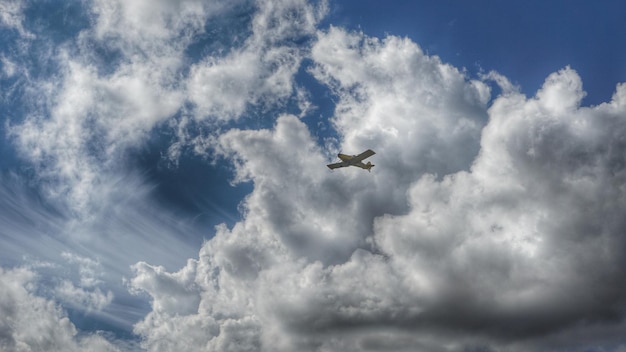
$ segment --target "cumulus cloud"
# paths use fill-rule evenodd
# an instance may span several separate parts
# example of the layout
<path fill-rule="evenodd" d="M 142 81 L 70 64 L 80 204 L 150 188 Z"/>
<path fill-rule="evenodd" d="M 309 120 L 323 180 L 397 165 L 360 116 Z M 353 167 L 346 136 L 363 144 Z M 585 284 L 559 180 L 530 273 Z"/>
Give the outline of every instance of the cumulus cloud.
<path fill-rule="evenodd" d="M 481 81 L 468 79 L 464 73 L 451 65 L 443 63 L 438 57 L 426 55 L 418 45 L 408 39 L 391 36 L 384 39 L 374 38 L 332 27 L 326 32 L 320 32 L 311 53 L 316 65 L 311 71 L 317 79 L 334 88 L 339 98 L 332 122 L 342 138 L 342 147 L 347 150 L 360 151 L 373 146 L 389 155 L 379 162 L 383 169 L 394 168 L 396 176 L 408 178 L 397 182 L 410 182 L 422 172 L 432 172 L 441 175 L 467 168 L 477 153 L 480 132 L 487 119 L 485 108 L 490 95 L 490 88 Z"/>
<path fill-rule="evenodd" d="M 584 93 L 579 75 L 569 67 L 550 75 L 535 96 L 528 98 L 512 88 L 505 78 L 494 73 L 489 77 L 502 85 L 502 94 L 490 102 L 490 90 L 484 83 L 468 79 L 464 73 L 425 54 L 410 40 L 390 37 L 382 41 L 333 29 L 321 34 L 313 50 L 316 77 L 333 87 L 340 98 L 334 121 L 341 136 L 341 149 L 358 151 L 369 146 L 378 152 L 371 160 L 379 166 L 371 174 L 349 169 L 331 173 L 322 166 L 329 160 L 313 140 L 305 124 L 293 115 L 280 116 L 272 130 L 232 130 L 219 137 L 220 153 L 233 159 L 237 170 L 236 181 L 251 181 L 255 188 L 243 203 L 243 219 L 231 228 L 219 227 L 215 236 L 203 245 L 198 260 L 192 260 L 176 274 L 145 264 L 137 265 L 135 288 L 151 295 L 153 311 L 135 327 L 149 351 L 181 347 L 181 341 L 189 333 L 185 348 L 201 350 L 428 350 L 439 351 L 486 350 L 584 350 L 591 347 L 619 350 L 626 298 L 623 288 L 625 184 L 624 135 L 624 85 L 619 85 L 611 102 L 593 107 L 579 106 Z M 165 308 L 190 294 L 194 305 L 181 310 Z"/>
<path fill-rule="evenodd" d="M 37 287 L 37 278 L 32 271 L 21 268 L 7 270 L 0 268 L 0 311 L 2 315 L 0 322 L 0 349 L 7 351 L 101 351 L 122 351 L 113 343 L 96 333 L 81 336 L 77 334 L 77 330 L 62 309 L 53 302 L 37 296 L 32 291 Z"/>
<path fill-rule="evenodd" d="M 567 68 L 549 76 L 534 98 L 529 99 L 518 93 L 506 94 L 495 100 L 489 110 L 490 119 L 482 134 L 480 154 L 469 171 L 452 174 L 439 181 L 430 176 L 422 177 L 408 192 L 411 210 L 407 215 L 381 217 L 375 222 L 376 243 L 417 286 L 431 295 L 417 294 L 417 298 L 429 298 L 425 315 L 427 323 L 464 332 L 485 335 L 505 343 L 515 341 L 513 350 L 523 349 L 525 338 L 536 348 L 559 333 L 568 337 L 560 348 L 575 348 L 591 341 L 588 337 L 577 339 L 574 331 L 587 326 L 593 331 L 598 325 L 607 327 L 605 335 L 598 329 L 597 339 L 612 348 L 617 341 L 614 329 L 622 324 L 625 297 L 617 277 L 623 275 L 620 268 L 624 259 L 620 249 L 624 246 L 622 213 L 624 204 L 623 142 L 616 137 L 624 127 L 622 105 L 623 86 L 618 87 L 612 102 L 593 108 L 578 108 L 583 95 L 581 80 L 573 69 Z"/>

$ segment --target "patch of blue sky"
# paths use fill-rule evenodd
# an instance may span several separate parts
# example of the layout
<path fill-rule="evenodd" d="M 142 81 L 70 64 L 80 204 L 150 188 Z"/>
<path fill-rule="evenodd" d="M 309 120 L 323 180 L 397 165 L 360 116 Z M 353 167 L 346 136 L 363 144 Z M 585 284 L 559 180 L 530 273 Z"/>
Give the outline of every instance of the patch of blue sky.
<path fill-rule="evenodd" d="M 304 88 L 310 104 L 309 110 L 302 116 L 302 120 L 308 127 L 310 132 L 316 140 L 318 145 L 323 148 L 329 145 L 334 146 L 338 144 L 341 137 L 332 124 L 332 118 L 334 115 L 336 104 L 338 97 L 332 92 L 331 88 L 319 82 L 310 74 L 309 70 L 313 67 L 314 63 L 311 59 L 304 59 L 295 77 L 296 84 Z M 292 99 L 291 106 L 294 114 L 298 114 L 300 109 L 296 101 Z"/>
<path fill-rule="evenodd" d="M 185 56 L 190 65 L 184 65 L 187 70 L 191 67 L 191 64 L 195 64 L 208 57 L 219 58 L 225 56 L 234 49 L 239 48 L 244 45 L 245 41 L 252 33 L 251 29 L 255 8 L 251 2 L 246 2 L 242 4 L 235 5 L 232 11 L 226 11 L 221 15 L 212 17 L 205 23 L 203 32 L 197 33 L 193 36 L 191 42 L 185 50 Z"/>
<path fill-rule="evenodd" d="M 18 160 L 15 153 L 15 150 L 12 145 L 8 142 L 4 125 L 0 126 L 0 175 L 3 175 L 13 169 L 18 165 Z"/>
<path fill-rule="evenodd" d="M 62 42 L 73 37 L 82 30 L 87 28 L 91 24 L 88 11 L 84 6 L 89 3 L 82 1 L 67 1 L 45 0 L 34 3 L 24 9 L 24 16 L 27 20 L 26 24 L 29 29 L 34 29 L 34 33 L 45 33 L 45 38 L 56 43 Z"/>
<path fill-rule="evenodd" d="M 120 65 L 124 63 L 124 56 L 120 49 L 102 42 L 87 39 L 88 41 L 88 50 L 83 50 L 79 48 L 75 49 L 80 51 L 80 53 L 89 60 L 88 64 L 96 69 L 99 76 L 106 76 L 114 74 Z"/>
<path fill-rule="evenodd" d="M 528 96 L 534 95 L 549 74 L 569 65 L 579 73 L 588 94 L 583 101 L 583 105 L 595 105 L 609 100 L 617 83 L 626 81 L 626 48 L 615 39 L 626 37 L 626 24 L 621 17 L 626 11 L 626 3 L 619 1 L 592 2 L 580 0 L 568 0 L 508 2 L 485 0 L 467 2 L 450 0 L 437 1 L 415 0 L 396 0 L 393 7 L 375 0 L 336 2 L 327 21 L 352 30 L 359 30 L 370 36 L 383 37 L 387 35 L 407 36 L 420 45 L 427 54 L 440 56 L 443 61 L 467 70 L 472 79 L 480 73 L 495 70 L 507 77 Z"/>
<path fill-rule="evenodd" d="M 135 165 L 147 178 L 148 182 L 155 185 L 153 192 L 157 200 L 164 203 L 171 212 L 190 222 L 196 229 L 205 229 L 206 237 L 211 237 L 213 226 L 223 223 L 230 227 L 239 219 L 238 206 L 245 196 L 251 192 L 252 184 L 244 183 L 234 185 L 230 183 L 234 176 L 234 171 L 231 164 L 223 159 L 199 156 L 189 148 L 185 149 L 174 164 L 165 156 L 174 138 L 172 131 L 168 126 L 162 126 L 153 130 L 149 141 L 132 159 L 131 164 Z M 194 124 L 193 132 L 202 134 L 202 128 Z M 199 239 L 199 245 L 203 239 Z"/>
<path fill-rule="evenodd" d="M 17 121 L 21 121 L 27 110 L 25 106 L 22 102 L 24 91 L 24 79 L 15 74 L 7 78 L 0 74 L 0 117 L 2 121 L 0 124 L 0 171 L 4 171 L 16 165 L 17 160 L 15 156 L 15 151 L 9 140 L 7 128 L 9 124 Z M 1 52 L 5 59 L 11 59 L 7 54 L 7 50 L 10 45 L 7 41 L 0 41 L 0 47 L 6 48 Z M 0 28 L 0 37 L 6 38 L 4 35 L 6 31 Z M 0 66 L 5 64 L 0 62 Z M 6 69 L 2 66 L 2 70 Z"/>
<path fill-rule="evenodd" d="M 75 40 L 80 32 L 89 27 L 90 23 L 89 15 L 84 7 L 83 2 L 77 1 L 60 2 L 56 1 L 42 1 L 27 7 L 24 11 L 24 28 L 35 35 L 25 42 L 21 41 L 19 35 L 11 38 L 7 41 L 2 43 L 8 49 L 11 54 L 10 58 L 19 59 L 20 66 L 28 69 L 28 78 L 32 80 L 57 76 L 60 68 L 56 56 L 61 48 L 73 52 L 77 51 Z"/>

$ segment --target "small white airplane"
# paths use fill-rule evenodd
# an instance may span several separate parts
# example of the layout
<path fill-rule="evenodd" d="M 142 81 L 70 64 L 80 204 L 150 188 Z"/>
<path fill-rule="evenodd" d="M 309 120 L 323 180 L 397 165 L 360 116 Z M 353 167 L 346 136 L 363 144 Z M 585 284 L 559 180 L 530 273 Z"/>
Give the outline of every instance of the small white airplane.
<path fill-rule="evenodd" d="M 332 170 L 338 168 L 353 166 L 359 167 L 367 170 L 371 172 L 371 168 L 375 166 L 369 162 L 366 164 L 363 163 L 363 160 L 375 154 L 375 152 L 369 149 L 358 155 L 354 155 L 338 154 L 338 157 L 343 161 L 338 163 L 329 164 L 326 166 Z"/>

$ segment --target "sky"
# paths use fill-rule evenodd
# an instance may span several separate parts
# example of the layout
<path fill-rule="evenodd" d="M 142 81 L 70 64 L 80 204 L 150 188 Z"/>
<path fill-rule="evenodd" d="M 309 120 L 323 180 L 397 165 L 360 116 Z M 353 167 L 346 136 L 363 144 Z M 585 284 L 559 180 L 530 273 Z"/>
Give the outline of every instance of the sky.
<path fill-rule="evenodd" d="M 125 0 L 2 0 L 0 8 L 0 351 L 25 351 L 626 351 L 626 103 L 626 24 L 621 17 L 626 8 L 622 1 L 489 1 Z M 328 169 L 339 153 L 355 154 L 373 148 L 371 173 L 358 168 Z"/>

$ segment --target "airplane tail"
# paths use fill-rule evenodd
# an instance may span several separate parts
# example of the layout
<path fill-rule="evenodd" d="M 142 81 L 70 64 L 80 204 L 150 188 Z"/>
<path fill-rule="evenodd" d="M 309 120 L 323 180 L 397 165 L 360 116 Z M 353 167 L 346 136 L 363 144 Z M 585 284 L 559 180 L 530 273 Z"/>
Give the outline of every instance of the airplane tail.
<path fill-rule="evenodd" d="M 371 172 L 371 168 L 375 166 L 374 164 L 371 164 L 371 162 L 369 162 L 365 165 L 367 166 L 365 168 L 369 171 L 367 172 Z"/>

